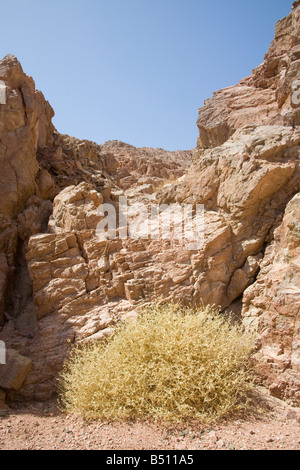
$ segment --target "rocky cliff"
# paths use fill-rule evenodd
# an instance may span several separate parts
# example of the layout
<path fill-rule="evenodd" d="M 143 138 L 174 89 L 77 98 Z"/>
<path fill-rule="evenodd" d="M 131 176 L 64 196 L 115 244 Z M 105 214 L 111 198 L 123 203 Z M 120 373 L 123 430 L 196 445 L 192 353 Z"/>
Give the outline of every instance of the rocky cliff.
<path fill-rule="evenodd" d="M 57 374 L 65 358 L 75 343 L 98 340 L 109 332 L 114 323 L 136 313 L 140 306 L 159 298 L 163 301 L 171 299 L 196 305 L 202 302 L 239 311 L 246 327 L 258 329 L 259 339 L 253 361 L 259 378 L 277 396 L 295 405 L 300 404 L 299 334 L 300 287 L 299 283 L 300 99 L 300 2 L 296 1 L 290 14 L 276 25 L 275 37 L 263 63 L 237 85 L 217 92 L 199 111 L 197 148 L 192 151 L 167 152 L 161 149 L 137 148 L 116 140 L 100 145 L 59 134 L 52 125 L 53 110 L 41 93 L 36 91 L 33 80 L 25 75 L 16 57 L 6 56 L 0 63 L 0 79 L 5 88 L 5 100 L 0 106 L 0 158 L 3 169 L 0 178 L 0 337 L 8 348 L 8 364 L 0 367 L 0 388 L 17 399 L 47 399 L 54 393 Z M 193 249 L 181 240 L 137 236 L 101 240 L 97 234 L 102 204 L 109 203 L 120 213 L 119 196 L 127 197 L 129 204 L 140 203 L 147 207 L 159 204 L 203 205 L 205 210 L 204 239 L 202 245 Z"/>

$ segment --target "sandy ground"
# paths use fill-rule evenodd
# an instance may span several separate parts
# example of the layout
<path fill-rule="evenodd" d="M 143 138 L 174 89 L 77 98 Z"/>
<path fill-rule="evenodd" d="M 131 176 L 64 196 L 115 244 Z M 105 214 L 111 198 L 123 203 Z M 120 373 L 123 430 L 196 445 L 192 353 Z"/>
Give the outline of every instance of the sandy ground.
<path fill-rule="evenodd" d="M 252 414 L 246 417 L 237 417 L 215 424 L 205 426 L 195 423 L 180 425 L 160 425 L 145 421 L 139 421 L 128 423 L 115 423 L 84 420 L 81 416 L 69 415 L 59 411 L 56 400 L 45 403 L 16 404 L 8 409 L 0 411 L 0 450 L 71 450 L 75 449 L 96 450 L 271 450 L 300 450 L 300 409 L 291 408 L 281 401 L 270 397 L 264 390 L 264 402 L 266 410 L 258 414 Z"/>

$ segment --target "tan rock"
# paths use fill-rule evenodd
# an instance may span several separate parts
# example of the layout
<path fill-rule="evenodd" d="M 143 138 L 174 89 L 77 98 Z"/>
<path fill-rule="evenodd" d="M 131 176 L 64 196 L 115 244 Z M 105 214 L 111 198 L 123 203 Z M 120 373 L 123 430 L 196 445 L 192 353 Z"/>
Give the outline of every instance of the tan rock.
<path fill-rule="evenodd" d="M 212 98 L 206 100 L 204 106 L 200 109 L 197 123 L 199 130 L 198 149 L 204 149 L 216 147 L 227 141 L 237 129 L 247 125 L 256 125 L 283 124 L 288 126 L 299 125 L 300 114 L 299 107 L 294 107 L 291 100 L 293 81 L 299 77 L 299 65 L 297 53 L 298 40 L 300 33 L 299 19 L 300 13 L 299 4 L 295 5 L 291 13 L 276 24 L 275 37 L 272 43 L 263 63 L 254 70 L 252 76 L 245 78 L 237 85 L 229 87 L 215 93 Z"/>
<path fill-rule="evenodd" d="M 36 178 L 38 171 L 38 164 L 36 158 L 36 152 L 39 145 L 45 145 L 51 142 L 51 134 L 53 130 L 51 119 L 54 113 L 49 104 L 44 99 L 41 93 L 36 93 L 33 80 L 25 75 L 20 64 L 14 56 L 8 55 L 0 63 L 0 79 L 5 82 L 7 95 L 6 104 L 1 106 L 1 118 L 0 137 L 1 141 L 0 152 L 0 158 L 2 165 L 0 184 L 0 213 L 13 217 L 23 209 L 28 198 L 35 193 L 36 185 Z"/>
<path fill-rule="evenodd" d="M 94 190 L 93 186 L 84 182 L 77 186 L 70 186 L 61 191 L 54 201 L 53 213 L 49 221 L 49 227 L 51 231 L 60 232 L 67 232 L 89 230 L 95 230 L 98 224 L 101 219 L 98 210 L 99 205 L 102 203 L 103 199 L 100 193 Z"/>
<path fill-rule="evenodd" d="M 23 212 L 19 214 L 17 219 L 18 225 L 18 233 L 19 237 L 23 240 L 27 240 L 30 236 L 34 234 L 41 233 L 47 226 L 49 217 L 52 211 L 52 204 L 50 200 L 45 201 L 40 199 L 33 195 L 27 202 L 27 208 Z"/>
<path fill-rule="evenodd" d="M 21 355 L 16 351 L 11 349 L 7 349 L 6 354 L 6 364 L 0 365 L 0 388 L 7 390 L 19 390 L 21 387 L 25 379 L 30 371 L 32 365 L 31 361 L 27 358 Z"/>
<path fill-rule="evenodd" d="M 245 291 L 243 298 L 243 308 L 242 312 L 244 324 L 250 328 L 255 328 L 259 334 L 259 352 L 255 355 L 256 368 L 262 379 L 274 394 L 280 398 L 288 399 L 293 403 L 300 403 L 300 373 L 300 320 L 299 316 L 300 308 L 300 244 L 299 231 L 300 209 L 300 192 L 288 204 L 281 225 L 274 231 L 274 243 L 268 247 L 260 266 L 261 270 L 255 283 Z"/>
<path fill-rule="evenodd" d="M 55 196 L 56 192 L 54 180 L 50 174 L 46 169 L 43 168 L 39 170 L 37 177 L 37 190 L 36 192 L 38 197 L 42 199 L 48 199 L 52 200 Z"/>
<path fill-rule="evenodd" d="M 202 251 L 194 259 L 198 258 L 197 267 L 193 272 L 195 279 L 194 299 L 215 303 L 225 308 L 243 293 L 246 288 L 254 281 L 258 268 L 257 261 L 277 219 L 284 209 L 287 202 L 300 187 L 300 175 L 297 163 L 300 157 L 299 143 L 300 139 L 300 132 L 291 128 L 276 126 L 248 126 L 238 131 L 223 145 L 199 153 L 198 159 L 176 188 L 173 202 L 205 205 L 205 236 Z M 159 194 L 160 201 L 165 202 L 163 189 Z M 169 203 L 170 193 L 168 189 L 166 197 Z"/>
<path fill-rule="evenodd" d="M 293 83 L 299 72 L 299 1 L 288 17 L 277 24 L 275 38 L 263 64 L 239 84 L 216 93 L 198 113 L 199 138 L 197 151 L 167 152 L 161 149 L 137 148 L 116 140 L 100 145 L 57 133 L 51 124 L 52 110 L 40 93 L 35 92 L 33 81 L 24 75 L 16 59 L 9 57 L 0 63 L 0 76 L 7 84 L 7 103 L 0 115 L 0 159 L 6 162 L 4 178 L 0 177 L 0 187 L 7 196 L 2 202 L 0 221 L 0 319 L 10 318 L 1 331 L 8 345 L 32 361 L 32 368 L 17 393 L 17 399 L 47 399 L 55 394 L 57 373 L 74 344 L 100 340 L 108 334 L 116 321 L 134 317 L 141 306 L 155 300 L 177 300 L 186 304 L 217 304 L 226 309 L 244 293 L 244 323 L 257 325 L 260 333 L 260 348 L 256 366 L 272 393 L 296 403 L 298 399 L 298 324 L 297 231 L 299 215 L 294 206 L 296 199 L 289 204 L 281 228 L 277 229 L 287 204 L 300 189 L 299 110 L 291 101 Z M 171 231 L 171 239 L 137 237 L 135 232 L 129 239 L 99 240 L 95 229 L 103 216 L 99 210 L 102 202 L 111 202 L 118 211 L 119 196 L 129 195 L 130 204 L 143 203 L 149 208 L 152 203 L 204 204 L 205 210 L 205 228 L 203 244 L 193 251 Z M 266 249 L 272 241 L 275 232 L 275 243 Z"/>

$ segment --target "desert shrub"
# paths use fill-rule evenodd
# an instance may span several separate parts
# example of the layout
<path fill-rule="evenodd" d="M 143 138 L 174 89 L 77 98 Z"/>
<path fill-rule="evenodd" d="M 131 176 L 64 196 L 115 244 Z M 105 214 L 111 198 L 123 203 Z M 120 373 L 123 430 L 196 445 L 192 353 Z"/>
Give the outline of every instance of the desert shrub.
<path fill-rule="evenodd" d="M 185 418 L 199 418 L 204 421 L 216 419 L 246 406 L 246 398 L 253 385 L 247 365 L 253 345 L 253 338 L 238 326 L 223 316 L 215 309 L 207 307 L 196 311 L 173 304 L 148 307 L 135 321 L 119 325 L 106 342 L 96 343 L 84 347 L 74 349 L 61 374 L 60 381 L 61 402 L 67 411 L 82 414 L 89 418 L 116 419 L 128 419 L 140 417 L 168 420 L 181 420 Z"/>

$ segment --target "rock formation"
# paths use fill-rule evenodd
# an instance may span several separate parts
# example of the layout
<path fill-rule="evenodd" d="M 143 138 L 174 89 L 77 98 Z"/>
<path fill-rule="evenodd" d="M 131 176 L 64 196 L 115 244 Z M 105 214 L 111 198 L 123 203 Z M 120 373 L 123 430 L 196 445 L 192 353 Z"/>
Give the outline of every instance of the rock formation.
<path fill-rule="evenodd" d="M 15 399 L 48 399 L 55 391 L 57 373 L 74 344 L 99 339 L 110 332 L 114 323 L 136 313 L 139 307 L 156 299 L 219 305 L 224 310 L 242 303 L 242 318 L 247 328 L 256 328 L 259 336 L 253 362 L 259 378 L 275 395 L 297 406 L 300 402 L 299 337 L 300 284 L 299 280 L 300 104 L 298 88 L 300 77 L 300 2 L 296 1 L 290 14 L 276 25 L 275 37 L 263 63 L 237 85 L 217 92 L 198 112 L 199 137 L 196 150 L 168 152 L 161 149 L 137 148 L 119 141 L 110 141 L 102 145 L 59 134 L 52 125 L 53 110 L 40 92 L 35 91 L 33 80 L 25 75 L 16 57 L 6 56 L 0 63 L 0 79 L 6 86 L 6 100 L 0 107 L 0 157 L 3 167 L 0 179 L 0 337 L 8 346 L 12 375 L 7 379 L 7 366 L 0 365 L 0 389 Z M 101 205 L 109 204 L 120 214 L 120 196 L 126 196 L 130 206 L 137 202 L 147 207 L 160 204 L 203 205 L 205 210 L 204 238 L 202 246 L 192 248 L 181 240 L 139 236 L 135 233 L 127 239 L 120 236 L 123 226 L 118 226 L 116 239 L 99 239 L 97 228 L 104 215 Z"/>
<path fill-rule="evenodd" d="M 268 247 L 260 266 L 260 272 L 255 283 L 250 286 L 243 294 L 243 318 L 246 326 L 254 327 L 261 333 L 258 343 L 258 350 L 255 356 L 255 368 L 275 396 L 286 400 L 293 404 L 299 404 L 300 396 L 300 320 L 299 316 L 300 308 L 300 207 L 300 192 L 287 205 L 282 222 L 274 233 L 274 240 Z"/>

